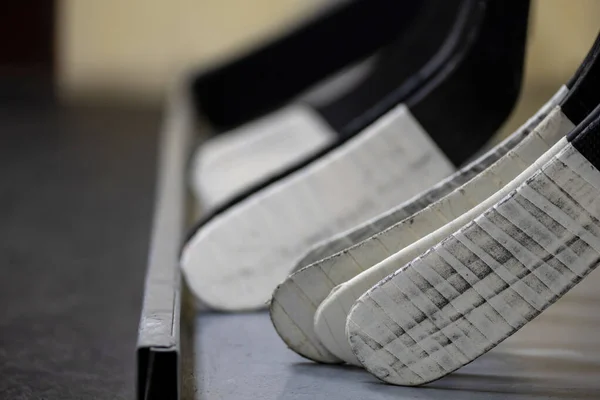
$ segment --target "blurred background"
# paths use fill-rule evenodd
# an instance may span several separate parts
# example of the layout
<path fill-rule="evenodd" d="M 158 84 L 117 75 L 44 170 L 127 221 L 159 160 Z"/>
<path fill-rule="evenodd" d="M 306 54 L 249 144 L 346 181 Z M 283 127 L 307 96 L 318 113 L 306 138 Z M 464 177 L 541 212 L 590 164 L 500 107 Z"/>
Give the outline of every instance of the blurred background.
<path fill-rule="evenodd" d="M 4 0 L 0 14 L 0 135 L 0 264 L 4 278 L 0 283 L 0 398 L 133 399 L 136 367 L 134 353 L 144 284 L 156 178 L 157 135 L 165 91 L 185 71 L 206 69 L 290 29 L 338 0 Z M 521 99 L 497 138 L 511 131 L 528 117 L 573 74 L 594 40 L 599 26 L 600 0 L 532 0 L 525 79 Z M 43 107 L 56 101 L 69 107 Z M 556 363 L 548 366 L 548 371 L 561 367 Z"/>
<path fill-rule="evenodd" d="M 167 86 L 184 71 L 206 68 L 292 28 L 323 8 L 341 0 L 173 0 L 169 1 L 123 0 L 84 1 L 78 0 L 24 0 L 5 4 L 0 18 L 2 49 L 8 49 L 0 55 L 0 68 L 10 76 L 27 75 L 28 79 L 50 80 L 59 99 L 64 102 L 99 101 L 157 106 L 160 102 Z M 557 87 L 568 79 L 581 61 L 597 34 L 600 0 L 534 0 L 531 13 L 525 81 L 520 102 L 502 131 L 509 132 L 535 111 Z M 10 87 L 10 79 L 3 84 Z"/>

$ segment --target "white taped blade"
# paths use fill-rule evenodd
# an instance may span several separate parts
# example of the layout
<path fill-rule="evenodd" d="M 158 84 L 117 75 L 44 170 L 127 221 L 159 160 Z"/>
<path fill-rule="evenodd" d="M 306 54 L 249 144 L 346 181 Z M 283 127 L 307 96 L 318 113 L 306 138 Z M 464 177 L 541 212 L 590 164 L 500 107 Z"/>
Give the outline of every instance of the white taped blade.
<path fill-rule="evenodd" d="M 547 151 L 551 142 L 563 137 L 559 143 L 566 141 L 563 136 L 574 127 L 557 106 L 548 116 L 521 144 L 478 176 L 447 196 L 399 224 L 381 233 L 342 253 L 335 264 L 337 268 L 343 268 L 358 259 L 365 259 L 370 261 L 361 265 L 361 269 L 365 271 L 344 283 L 319 306 L 319 311 L 315 318 L 315 329 L 318 337 L 322 344 L 338 357 L 350 363 L 358 364 L 346 338 L 345 331 L 347 312 L 340 311 L 350 309 L 359 296 L 379 281 L 405 264 L 450 233 L 477 215 L 485 204 L 492 204 L 527 178 L 535 168 L 536 158 Z M 367 243 L 377 240 L 381 245 L 372 249 Z M 418 240 L 413 243 L 410 236 L 417 236 Z M 555 146 L 553 152 L 561 148 Z"/>
<path fill-rule="evenodd" d="M 195 152 L 191 161 L 190 185 L 203 209 L 210 210 L 225 202 L 252 185 L 278 173 L 324 148 L 336 140 L 336 134 L 318 114 L 307 106 L 295 104 L 229 132 L 223 133 L 201 144 Z"/>
<path fill-rule="evenodd" d="M 405 200 L 453 172 L 454 168 L 406 108 L 401 104 L 362 133 L 317 161 L 245 199 L 206 224 L 185 245 L 182 256 L 182 267 L 189 285 L 196 296 L 211 306 L 221 309 L 234 310 L 263 308 L 276 286 L 292 271 L 295 262 L 307 249 L 330 235 L 338 233 L 364 221 Z"/>
<path fill-rule="evenodd" d="M 470 222 L 370 290 L 357 301 L 348 318 L 347 333 L 354 352 L 369 371 L 386 382 L 402 385 L 418 385 L 440 378 L 477 358 L 513 334 L 561 297 L 592 271 L 600 261 L 600 173 L 571 144 L 567 144 L 564 149 L 541 165 L 528 179 Z"/>
<path fill-rule="evenodd" d="M 536 113 L 511 135 L 484 154 L 462 168 L 454 174 L 441 181 L 433 187 L 422 193 L 367 222 L 326 240 L 316 245 L 303 257 L 298 261 L 296 269 L 298 270 L 313 263 L 324 259 L 356 244 L 390 227 L 417 212 L 448 194 L 453 190 L 469 181 L 495 162 L 516 146 L 548 115 L 550 111 L 562 101 L 568 93 L 568 88 L 563 85 L 548 102 L 543 105 Z"/>

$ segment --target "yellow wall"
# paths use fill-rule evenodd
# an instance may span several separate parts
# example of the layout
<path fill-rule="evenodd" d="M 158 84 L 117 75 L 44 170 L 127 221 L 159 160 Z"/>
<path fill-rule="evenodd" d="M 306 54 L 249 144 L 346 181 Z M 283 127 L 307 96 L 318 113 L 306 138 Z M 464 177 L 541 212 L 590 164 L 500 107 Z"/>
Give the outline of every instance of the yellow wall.
<path fill-rule="evenodd" d="M 61 0 L 59 15 L 59 88 L 66 98 L 96 95 L 116 95 L 141 100 L 158 100 L 170 80 L 181 71 L 193 66 L 203 66 L 293 25 L 319 7 L 325 0 L 90 0 Z M 518 108 L 515 119 L 520 119 L 545 98 L 546 88 L 540 92 L 539 87 L 546 87 L 551 91 L 570 76 L 590 46 L 599 28 L 597 17 L 600 13 L 600 0 L 536 0 L 533 4 L 524 99 L 529 106 Z"/>
<path fill-rule="evenodd" d="M 600 1 L 594 0 L 534 0 L 532 4 L 527 55 L 525 69 L 525 75 L 520 99 L 511 117 L 496 136 L 497 140 L 511 133 L 532 115 L 555 92 L 557 88 L 571 77 L 592 45 L 600 27 L 597 17 L 600 13 Z"/>
<path fill-rule="evenodd" d="M 596 0 L 538 0 L 533 2 L 527 63 L 527 79 L 539 83 L 557 81 L 561 82 L 569 78 L 589 49 L 598 32 L 600 25 L 598 18 L 600 14 L 600 2 Z"/>
<path fill-rule="evenodd" d="M 320 4 L 318 0 L 92 0 L 61 0 L 59 8 L 58 38 L 59 46 L 59 88 L 66 97 L 113 93 L 140 99 L 158 97 L 168 82 L 181 71 L 195 65 L 202 66 L 291 26 L 301 18 L 308 15 Z"/>

